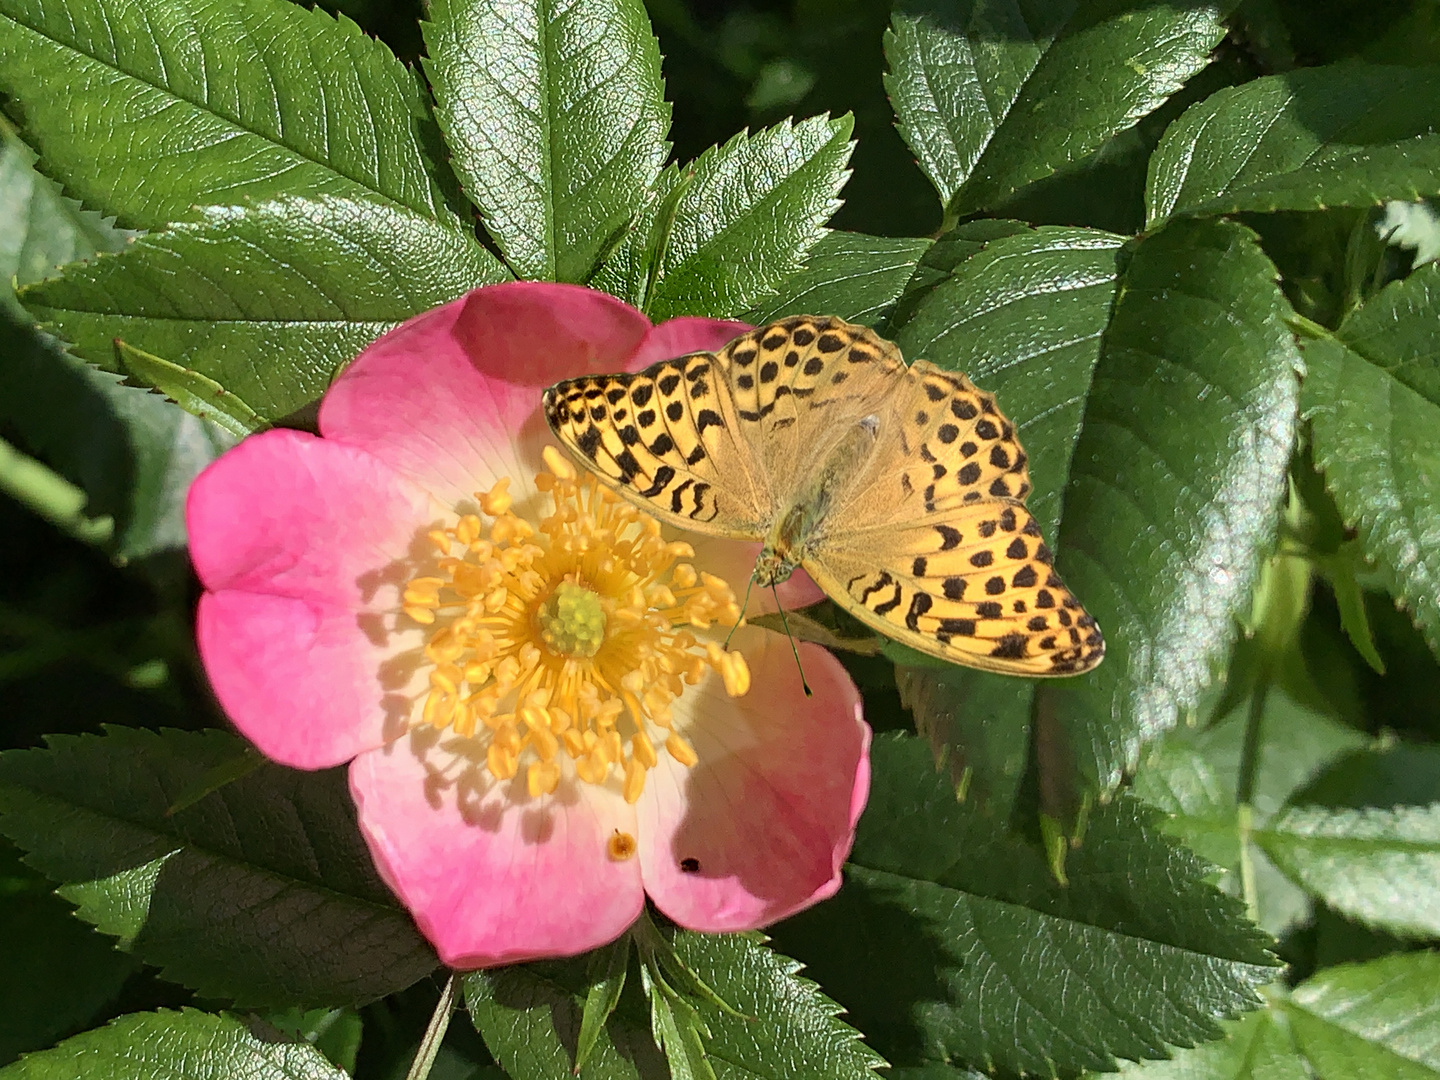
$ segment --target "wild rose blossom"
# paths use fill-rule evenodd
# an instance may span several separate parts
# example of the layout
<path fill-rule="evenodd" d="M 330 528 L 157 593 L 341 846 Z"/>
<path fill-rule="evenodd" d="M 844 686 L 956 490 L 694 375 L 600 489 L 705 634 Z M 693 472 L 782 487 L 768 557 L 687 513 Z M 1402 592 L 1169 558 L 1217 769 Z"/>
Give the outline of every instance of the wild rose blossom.
<path fill-rule="evenodd" d="M 673 534 L 575 468 L 550 442 L 539 407 L 542 388 L 565 377 L 638 368 L 685 352 L 716 348 L 746 327 L 690 317 L 654 326 L 639 312 L 601 293 L 562 284 L 514 283 L 484 288 L 415 318 L 373 343 L 337 378 L 319 409 L 319 436 L 277 429 L 244 440 L 194 482 L 186 509 L 193 560 L 205 589 L 196 620 L 199 649 L 219 700 L 240 730 L 274 761 L 311 770 L 347 762 L 361 827 L 379 870 L 450 966 L 466 968 L 578 953 L 616 939 L 640 913 L 646 895 L 677 924 L 703 931 L 734 931 L 766 924 L 833 894 L 868 790 L 868 734 L 856 690 L 835 658 L 817 646 L 799 646 L 814 697 L 806 698 L 784 636 L 747 626 L 722 645 L 758 547 Z M 820 595 L 801 575 L 781 598 L 790 606 Z"/>

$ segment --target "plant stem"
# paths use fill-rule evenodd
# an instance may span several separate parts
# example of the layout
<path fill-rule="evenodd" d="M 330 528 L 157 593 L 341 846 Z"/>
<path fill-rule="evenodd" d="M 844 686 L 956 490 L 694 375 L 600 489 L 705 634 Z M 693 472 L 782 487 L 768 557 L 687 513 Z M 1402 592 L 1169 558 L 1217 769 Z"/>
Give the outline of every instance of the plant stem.
<path fill-rule="evenodd" d="M 1242 749 L 1237 786 L 1237 828 L 1240 850 L 1240 868 L 1242 893 L 1249 917 L 1254 922 L 1258 922 L 1258 904 L 1251 841 L 1253 814 L 1252 802 L 1259 764 L 1259 747 L 1264 708 L 1271 681 L 1270 665 L 1265 663 L 1252 693 Z"/>
<path fill-rule="evenodd" d="M 454 1008 L 459 984 L 459 973 L 451 971 L 417 1051 L 415 1058 L 404 1080 L 426 1080 L 433 1066 L 448 1028 Z"/>
<path fill-rule="evenodd" d="M 102 544 L 113 538 L 114 522 L 108 515 L 92 519 L 83 512 L 88 498 L 82 490 L 38 461 L 26 455 L 0 438 L 0 489 L 64 532 L 86 543 Z"/>

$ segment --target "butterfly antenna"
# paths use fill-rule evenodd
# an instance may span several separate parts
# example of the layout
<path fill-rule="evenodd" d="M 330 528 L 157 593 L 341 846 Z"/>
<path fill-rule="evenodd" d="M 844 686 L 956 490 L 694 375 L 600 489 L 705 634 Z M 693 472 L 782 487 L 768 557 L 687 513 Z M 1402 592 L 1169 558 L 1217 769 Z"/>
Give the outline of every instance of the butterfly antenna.
<path fill-rule="evenodd" d="M 741 606 L 741 616 L 732 626 L 724 642 L 724 647 L 728 649 L 730 641 L 734 633 L 744 620 L 744 613 L 748 608 L 748 601 L 754 582 L 753 572 L 750 579 L 747 583 L 746 591 Z"/>
<path fill-rule="evenodd" d="M 771 587 L 786 635 L 789 641 L 796 664 L 801 678 L 803 691 L 806 697 L 813 697 L 813 692 L 805 677 L 798 652 L 798 648 L 789 628 L 785 610 L 779 600 L 777 586 L 773 582 Z"/>

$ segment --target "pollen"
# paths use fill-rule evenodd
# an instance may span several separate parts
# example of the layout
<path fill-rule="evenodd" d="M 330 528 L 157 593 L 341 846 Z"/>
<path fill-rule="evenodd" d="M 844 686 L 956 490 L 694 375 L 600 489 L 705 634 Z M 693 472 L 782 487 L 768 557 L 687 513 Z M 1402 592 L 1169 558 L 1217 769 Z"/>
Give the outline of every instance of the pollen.
<path fill-rule="evenodd" d="M 549 510 L 533 522 L 517 513 L 508 478 L 475 495 L 477 510 L 427 534 L 434 553 L 432 563 L 403 589 L 402 611 L 430 631 L 424 649 L 429 685 L 416 721 L 477 742 L 474 756 L 497 782 L 520 778 L 532 798 L 553 793 L 566 778 L 615 787 L 632 805 L 642 796 L 648 771 L 665 755 L 689 768 L 699 759 L 693 746 L 674 726 L 674 704 L 685 692 L 713 674 L 731 697 L 748 692 L 751 674 L 742 655 L 694 632 L 736 624 L 742 613 L 727 582 L 693 567 L 694 550 L 686 543 L 664 539 L 659 522 L 574 468 L 554 447 L 547 447 L 536 485 Z M 609 844 L 612 858 L 629 858 L 634 846 L 621 853 L 619 833 Z"/>

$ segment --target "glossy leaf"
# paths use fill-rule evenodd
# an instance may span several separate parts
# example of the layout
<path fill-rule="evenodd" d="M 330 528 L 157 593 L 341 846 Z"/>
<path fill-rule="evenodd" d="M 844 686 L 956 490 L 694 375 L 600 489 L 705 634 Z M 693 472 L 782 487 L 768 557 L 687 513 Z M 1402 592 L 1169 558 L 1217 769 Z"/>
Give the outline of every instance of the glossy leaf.
<path fill-rule="evenodd" d="M 343 772 L 302 773 L 269 764 L 173 814 L 168 811 L 210 770 L 244 752 L 244 743 L 220 731 L 155 733 L 115 727 L 105 736 L 53 736 L 47 750 L 16 750 L 0 755 L 0 830 L 28 852 L 28 862 L 63 884 L 60 893 L 80 907 L 80 914 L 171 978 L 210 996 L 252 1005 L 341 1005 L 365 1002 L 402 988 L 434 969 L 435 957 L 373 870 L 357 828 Z"/>
<path fill-rule="evenodd" d="M 1309 370 L 1302 403 L 1312 423 L 1315 459 L 1346 521 L 1358 527 L 1364 549 L 1393 593 L 1410 604 L 1412 616 L 1435 651 L 1440 654 L 1440 495 L 1440 377 L 1437 373 L 1434 325 L 1440 314 L 1440 266 L 1430 264 L 1403 281 L 1390 285 L 1343 324 L 1335 337 L 1308 340 L 1304 349 Z"/>
<path fill-rule="evenodd" d="M 456 172 L 510 266 L 520 277 L 583 282 L 641 205 L 668 152 L 669 106 L 664 102 L 659 50 L 641 0 L 588 0 L 562 5 L 543 0 L 441 0 L 430 7 L 425 33 L 430 55 L 425 66 L 437 93 L 437 116 L 450 144 Z"/>
<path fill-rule="evenodd" d="M 70 1038 L 55 1048 L 29 1056 L 0 1071 L 0 1080 L 161 1080 L 235 1080 L 345 1080 L 346 1073 L 330 1064 L 317 1049 L 305 1042 L 276 1041 L 255 1035 L 240 1019 L 187 1009 L 177 1012 L 165 1011 L 127 1015 L 105 1027 Z"/>
<path fill-rule="evenodd" d="M 98 252 L 114 252 L 124 248 L 133 234 L 115 228 L 100 215 L 83 209 L 74 201 L 63 196 L 57 184 L 35 171 L 33 164 L 34 154 L 0 118 L 0 220 L 6 224 L 0 230 L 0 280 L 24 284 L 52 276 L 62 264 L 91 257 Z M 0 290 L 0 310 L 14 319 L 24 320 L 26 315 L 7 290 Z"/>
<path fill-rule="evenodd" d="M 5 0 L 0 5 L 0 88 L 19 102 L 47 173 L 90 207 L 119 216 L 122 224 L 150 229 L 193 216 L 193 206 L 263 201 L 285 195 L 328 196 L 410 211 L 451 232 L 464 227 L 448 204 L 425 148 L 433 126 L 420 85 L 386 48 L 350 21 L 275 0 L 242 0 L 217 6 L 200 0 Z"/>
<path fill-rule="evenodd" d="M 203 221 L 145 237 L 120 256 L 70 268 L 62 277 L 24 290 L 22 300 L 43 324 L 74 344 L 76 354 L 94 363 L 113 368 L 115 338 L 208 379 L 266 421 L 276 421 L 319 397 L 338 370 L 374 338 L 410 316 L 447 301 L 475 286 L 503 278 L 503 267 L 475 241 L 408 210 L 336 199 L 279 201 L 248 208 L 211 208 Z"/>
<path fill-rule="evenodd" d="M 1028 502 L 1058 550 L 1057 567 L 1107 635 L 1107 659 L 1094 673 L 1019 696 L 998 677 L 967 671 L 925 676 L 954 686 L 954 706 L 1003 724 L 1024 726 L 1043 712 L 1054 757 L 1072 760 L 1088 784 L 1110 789 L 1135 762 L 1142 742 L 1173 724 L 1178 710 L 1192 706 L 1226 647 L 1272 530 L 1293 436 L 1298 358 L 1283 318 L 1288 309 L 1274 281 L 1274 271 L 1245 228 L 1230 223 L 1191 223 L 1149 237 L 1128 255 L 1115 300 L 1117 238 L 1075 230 L 1045 229 L 992 242 L 928 295 L 897 335 L 906 355 L 965 372 L 995 394 L 1026 447 L 1035 491 Z"/>
<path fill-rule="evenodd" d="M 1102 0 L 1076 0 L 1038 5 L 1009 0 L 996 4 L 962 1 L 914 4 L 896 16 L 885 46 L 891 69 L 885 80 L 904 137 L 938 191 L 950 221 L 1000 203 L 1015 192 L 1086 156 L 1153 110 L 1209 62 L 1209 54 L 1225 33 L 1219 4 L 1133 7 Z"/>
<path fill-rule="evenodd" d="M 1207 867 L 1156 829 L 1155 813 L 1124 797 L 1094 813 L 1085 841 L 1067 857 L 1068 888 L 1053 881 L 1041 846 L 1019 840 L 969 802 L 957 802 L 949 783 L 935 772 L 925 744 L 908 736 L 882 736 L 872 748 L 873 788 L 847 871 L 847 883 L 837 898 L 790 920 L 775 931 L 780 946 L 798 954 L 884 1055 L 901 1067 L 936 1062 L 994 1072 L 1066 1074 L 1084 1068 L 1111 1069 L 1116 1057 L 1151 1058 L 1164 1055 L 1166 1046 L 1216 1037 L 1216 1021 L 1258 1005 L 1254 988 L 1274 976 L 1274 961 L 1265 950 L 1265 938 L 1244 920 L 1240 904 L 1206 883 Z M 842 941 L 861 941 L 874 962 L 855 966 L 834 945 Z"/>
<path fill-rule="evenodd" d="M 1260 78 L 1219 92 L 1190 108 L 1167 130 L 1151 160 L 1147 189 L 1147 219 L 1150 225 L 1175 214 L 1318 209 L 1330 206 L 1369 206 L 1390 199 L 1414 200 L 1440 191 L 1440 133 L 1435 132 L 1435 117 L 1440 111 L 1440 67 L 1400 67 L 1347 63 Z"/>
<path fill-rule="evenodd" d="M 851 151 L 852 118 L 817 116 L 793 124 L 787 121 L 752 135 L 741 133 L 681 168 L 671 167 L 660 175 L 652 201 L 592 284 L 641 305 L 656 322 L 677 315 L 736 316 L 802 268 L 805 256 L 824 235 L 822 226 L 839 205 L 838 194 L 848 174 L 845 167 Z"/>
<path fill-rule="evenodd" d="M 872 326 L 885 316 L 900 295 L 932 241 L 922 238 L 887 238 L 831 230 L 813 247 L 804 269 L 784 281 L 772 296 L 766 297 L 740 317 L 757 326 L 791 314 L 827 314 Z"/>
<path fill-rule="evenodd" d="M 705 1049 L 724 1080 L 870 1080 L 881 1060 L 859 1040 L 859 1033 L 838 1019 L 839 1008 L 798 972 L 798 964 L 766 947 L 759 935 L 707 935 L 677 931 L 672 942 L 681 960 L 741 1015 L 736 1016 L 700 1001 L 693 1004 L 710 1033 Z M 469 974 L 465 979 L 465 1000 L 477 1027 L 512 1080 L 545 1080 L 569 1074 L 588 989 L 592 982 L 584 957 L 572 960 L 535 963 Z M 584 1080 L 631 1080 L 666 1075 L 669 1067 L 653 1039 L 650 1006 L 636 979 L 627 980 L 625 991 L 578 1075 Z"/>

